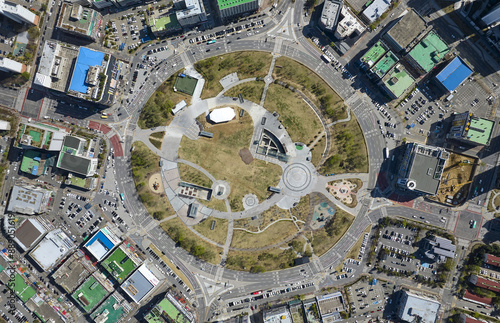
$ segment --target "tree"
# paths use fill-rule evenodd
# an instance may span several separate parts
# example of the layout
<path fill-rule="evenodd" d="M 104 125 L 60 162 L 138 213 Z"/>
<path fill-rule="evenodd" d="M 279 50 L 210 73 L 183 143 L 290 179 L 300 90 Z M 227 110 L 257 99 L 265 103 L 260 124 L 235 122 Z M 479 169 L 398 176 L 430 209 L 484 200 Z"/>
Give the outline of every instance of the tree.
<path fill-rule="evenodd" d="M 36 26 L 34 26 L 28 29 L 28 38 L 32 40 L 33 40 L 39 37 L 40 35 L 40 31 L 38 27 Z"/>
<path fill-rule="evenodd" d="M 41 6 L 41 9 L 39 9 L 43 12 L 45 12 L 47 9 L 47 4 L 43 3 Z"/>
<path fill-rule="evenodd" d="M 21 75 L 25 80 L 29 80 L 30 78 L 30 73 L 25 71 L 26 72 L 21 73 Z"/>

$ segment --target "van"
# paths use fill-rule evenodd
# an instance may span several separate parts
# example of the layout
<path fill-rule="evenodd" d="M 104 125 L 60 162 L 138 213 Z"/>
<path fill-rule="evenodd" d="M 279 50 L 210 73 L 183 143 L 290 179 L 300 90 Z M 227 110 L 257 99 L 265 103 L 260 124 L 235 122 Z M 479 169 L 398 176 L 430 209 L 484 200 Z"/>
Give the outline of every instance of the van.
<path fill-rule="evenodd" d="M 265 117 L 263 117 L 261 123 L 261 125 L 265 125 L 267 118 Z"/>
<path fill-rule="evenodd" d="M 107 119 L 109 117 L 106 115 L 101 115 L 102 120 L 103 119 Z"/>

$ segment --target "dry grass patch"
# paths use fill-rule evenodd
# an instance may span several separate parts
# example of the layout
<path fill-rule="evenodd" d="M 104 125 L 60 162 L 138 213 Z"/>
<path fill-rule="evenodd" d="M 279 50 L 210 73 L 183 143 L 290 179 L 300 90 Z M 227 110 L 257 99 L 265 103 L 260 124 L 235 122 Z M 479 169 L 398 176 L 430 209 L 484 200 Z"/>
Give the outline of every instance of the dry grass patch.
<path fill-rule="evenodd" d="M 356 243 L 350 250 L 345 259 L 352 259 L 357 260 L 359 255 L 360 249 L 364 238 L 364 234 L 370 232 L 372 226 L 370 224 L 364 231 L 359 238 Z"/>
<path fill-rule="evenodd" d="M 254 81 L 252 82 L 247 82 L 233 87 L 224 93 L 225 96 L 230 97 L 238 97 L 239 94 L 242 94 L 243 98 L 253 102 L 259 104 L 262 96 L 265 84 L 263 81 Z"/>
<path fill-rule="evenodd" d="M 205 130 L 214 133 L 214 138 L 202 138 L 193 141 L 186 137 L 182 139 L 179 151 L 179 157 L 197 164 L 205 169 L 218 180 L 226 180 L 231 186 L 231 193 L 228 197 L 233 211 L 243 210 L 242 199 L 245 194 L 253 193 L 262 201 L 268 197 L 267 187 L 276 185 L 279 181 L 283 170 L 277 165 L 258 160 L 254 160 L 248 165 L 243 162 L 238 154 L 240 150 L 249 146 L 253 132 L 253 124 L 250 116 L 246 114 L 240 119 L 237 114 L 236 120 L 223 124 L 211 125 L 205 122 Z"/>
<path fill-rule="evenodd" d="M 303 196 L 298 204 L 290 210 L 292 215 L 298 220 L 300 220 L 306 223 L 308 223 L 307 222 L 309 218 L 311 209 L 310 206 L 310 195 L 305 195 L 307 196 Z M 302 226 L 304 225 L 303 223 Z"/>
<path fill-rule="evenodd" d="M 338 242 L 348 229 L 354 220 L 354 216 L 342 210 L 337 208 L 333 220 L 329 222 L 323 227 L 315 231 L 310 231 L 304 232 L 304 235 L 311 241 L 313 249 L 315 255 L 321 256 Z"/>
<path fill-rule="evenodd" d="M 157 149 L 161 149 L 161 147 L 164 135 L 165 135 L 165 132 L 158 132 L 150 135 L 149 140 Z"/>
<path fill-rule="evenodd" d="M 178 166 L 180 177 L 182 181 L 209 188 L 211 188 L 211 187 L 213 183 L 204 173 L 188 165 L 182 163 L 178 163 Z"/>
<path fill-rule="evenodd" d="M 211 217 L 209 217 L 202 222 L 192 227 L 194 229 L 204 236 L 213 241 L 223 245 L 226 241 L 227 234 L 228 230 L 228 220 L 224 219 L 220 219 Z M 215 223 L 214 230 L 211 230 L 213 220 Z"/>
<path fill-rule="evenodd" d="M 141 142 L 135 142 L 133 145 L 133 150 L 131 156 L 132 172 L 135 185 L 139 196 L 149 214 L 153 216 L 155 219 L 160 220 L 175 213 L 174 212 L 164 192 L 158 194 L 151 191 L 148 184 L 149 177 L 153 174 L 161 172 L 161 168 L 159 165 L 160 157 L 156 155 Z"/>
<path fill-rule="evenodd" d="M 319 141 L 313 146 L 315 147 L 310 147 L 312 155 L 311 163 L 315 166 L 317 167 L 319 166 L 323 156 L 324 150 L 325 152 L 326 144 L 327 140 L 325 135 L 323 135 Z"/>
<path fill-rule="evenodd" d="M 255 273 L 282 269 L 291 267 L 295 258 L 295 254 L 291 248 L 284 250 L 278 248 L 275 248 L 263 251 L 255 251 L 253 252 L 229 250 L 226 265 L 227 269 L 242 270 L 249 271 Z"/>
<path fill-rule="evenodd" d="M 237 71 L 239 79 L 244 79 L 252 77 L 265 77 L 269 70 L 272 59 L 271 53 L 252 51 L 254 52 L 237 52 L 214 57 L 197 62 L 195 65 L 196 70 L 202 75 L 206 81 L 201 97 L 203 99 L 204 99 L 216 96 L 223 89 L 219 81 L 227 75 Z"/>
<path fill-rule="evenodd" d="M 233 233 L 231 245 L 232 248 L 247 249 L 259 248 L 273 245 L 285 241 L 294 235 L 298 233 L 297 227 L 295 225 L 292 221 L 277 221 L 268 227 L 265 231 L 258 233 L 251 233 L 240 230 L 234 230 Z"/>
<path fill-rule="evenodd" d="M 314 140 L 323 130 L 323 128 L 320 120 L 312 108 L 303 100 L 301 96 L 287 88 L 276 84 L 271 84 L 268 89 L 264 106 L 271 113 L 275 111 L 280 115 L 279 119 L 286 129 L 291 138 L 295 142 L 301 142 L 310 145 Z"/>

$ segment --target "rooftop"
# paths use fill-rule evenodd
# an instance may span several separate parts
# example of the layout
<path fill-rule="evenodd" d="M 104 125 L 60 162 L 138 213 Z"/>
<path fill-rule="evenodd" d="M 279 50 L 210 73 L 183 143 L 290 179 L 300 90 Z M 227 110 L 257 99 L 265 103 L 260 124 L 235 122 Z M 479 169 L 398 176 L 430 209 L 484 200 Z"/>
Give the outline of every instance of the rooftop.
<path fill-rule="evenodd" d="M 87 250 L 99 261 L 103 259 L 111 252 L 114 247 L 118 245 L 121 241 L 117 236 L 106 227 L 101 229 L 84 245 Z"/>
<path fill-rule="evenodd" d="M 342 1 L 336 0 L 326 0 L 323 7 L 320 20 L 321 23 L 326 29 L 335 30 L 336 25 L 337 25 L 342 6 Z"/>
<path fill-rule="evenodd" d="M 227 122 L 233 119 L 236 115 L 234 109 L 230 107 L 226 107 L 224 108 L 220 108 L 212 110 L 209 115 L 209 119 L 213 122 L 216 123 L 220 123 Z"/>
<path fill-rule="evenodd" d="M 78 287 L 72 295 L 73 299 L 89 314 L 93 308 L 103 300 L 108 293 L 106 289 L 92 276 L 91 276 Z"/>
<path fill-rule="evenodd" d="M 22 73 L 26 71 L 26 65 L 5 57 L 0 57 L 0 70 L 7 70 L 10 72 L 18 73 Z"/>
<path fill-rule="evenodd" d="M 481 145 L 487 145 L 490 139 L 494 126 L 494 121 L 477 117 L 473 117 L 469 119 L 470 125 L 466 131 L 465 135 L 468 140 L 477 143 Z"/>
<path fill-rule="evenodd" d="M 384 12 L 388 10 L 391 1 L 389 0 L 374 0 L 362 13 L 365 18 L 366 19 L 371 23 L 375 22 Z"/>
<path fill-rule="evenodd" d="M 390 51 L 388 51 L 376 64 L 376 65 L 372 67 L 371 71 L 376 74 L 379 78 L 381 78 L 389 71 L 392 66 L 398 62 L 398 59 L 396 55 L 395 55 Z"/>
<path fill-rule="evenodd" d="M 1 14 L 19 23 L 27 23 L 35 25 L 38 25 L 39 21 L 39 17 L 30 10 L 26 8 L 19 4 L 2 0 L 0 3 L 0 14 Z"/>
<path fill-rule="evenodd" d="M 84 280 L 91 275 L 91 273 L 95 271 L 95 267 L 90 260 L 85 258 L 85 255 L 82 251 L 78 250 L 70 256 L 52 275 L 52 276 L 56 283 L 62 287 L 69 293 L 73 292 L 77 287 L 81 285 Z"/>
<path fill-rule="evenodd" d="M 422 297 L 405 291 L 401 303 L 399 311 L 399 317 L 403 320 L 409 322 L 415 321 L 417 317 L 420 317 L 420 323 L 435 323 L 440 306 L 440 304 L 438 301 Z"/>
<path fill-rule="evenodd" d="M 469 281 L 473 284 L 478 287 L 487 289 L 496 292 L 500 292 L 500 282 L 495 281 L 483 278 L 476 275 L 471 275 Z"/>
<path fill-rule="evenodd" d="M 361 57 L 361 61 L 367 65 L 368 67 L 372 67 L 387 51 L 387 49 L 385 45 L 380 41 L 379 41 L 374 45 Z"/>
<path fill-rule="evenodd" d="M 485 254 L 485 257 L 484 262 L 489 265 L 494 265 L 492 266 L 500 267 L 500 257 L 495 256 L 490 254 Z"/>
<path fill-rule="evenodd" d="M 345 311 L 344 303 L 342 293 L 338 292 L 337 292 L 317 297 L 316 298 L 322 318 L 324 319 L 329 316 L 337 314 L 337 317 L 339 312 Z"/>
<path fill-rule="evenodd" d="M 399 97 L 408 89 L 414 84 L 414 80 L 409 74 L 406 70 L 401 64 L 397 64 L 390 72 L 386 74 L 382 81 L 387 89 L 393 94 L 395 98 Z"/>
<path fill-rule="evenodd" d="M 146 322 L 151 323 L 161 323 L 170 321 L 176 323 L 185 323 L 192 322 L 169 300 L 168 296 L 159 302 L 145 317 Z"/>
<path fill-rule="evenodd" d="M 91 67 L 99 67 L 99 72 L 104 73 L 107 63 L 104 59 L 105 53 L 88 48 L 84 47 L 80 47 L 70 86 L 69 89 L 70 90 L 84 94 L 88 94 L 89 86 L 87 82 L 87 76 Z"/>
<path fill-rule="evenodd" d="M 46 229 L 42 225 L 37 219 L 25 219 L 17 229 L 15 232 L 15 237 L 14 239 L 24 251 L 28 250 L 46 233 Z"/>
<path fill-rule="evenodd" d="M 91 318 L 96 322 L 106 322 L 115 323 L 119 322 L 127 316 L 127 315 L 132 309 L 131 305 L 117 292 L 114 292 L 91 314 Z"/>
<path fill-rule="evenodd" d="M 340 20 L 337 25 L 336 32 L 340 37 L 337 38 L 343 38 L 352 35 L 356 30 L 360 34 L 366 30 L 364 23 L 360 21 L 360 20 L 351 10 L 348 6 L 344 5 L 341 10 L 341 16 Z"/>
<path fill-rule="evenodd" d="M 438 64 L 450 50 L 446 43 L 440 38 L 434 30 L 431 30 L 427 36 L 420 41 L 409 53 L 410 57 L 414 59 L 421 68 L 426 72 L 428 72 Z"/>
<path fill-rule="evenodd" d="M 32 185 L 26 186 L 14 185 L 11 192 L 9 202 L 7 208 L 7 212 L 14 212 L 24 214 L 32 215 L 42 213 L 46 211 L 48 202 L 52 192 L 48 190 L 39 187 L 31 186 Z"/>
<path fill-rule="evenodd" d="M 404 49 L 421 33 L 426 30 L 426 25 L 425 20 L 421 18 L 419 14 L 412 9 L 411 9 L 388 31 L 386 35 L 389 37 L 403 49 Z M 397 48 L 397 52 L 401 49 Z"/>
<path fill-rule="evenodd" d="M 149 21 L 152 32 L 176 30 L 180 28 L 182 28 L 181 27 L 177 19 L 176 14 L 171 14 L 169 15 L 164 15 L 158 18 L 154 17 L 152 17 Z"/>
<path fill-rule="evenodd" d="M 133 258 L 125 252 L 126 247 L 122 245 L 113 251 L 101 264 L 116 280 L 120 283 L 134 270 L 139 266 L 132 260 L 136 257 Z"/>
<path fill-rule="evenodd" d="M 272 309 L 264 312 L 264 323 L 292 323 L 292 317 L 289 311 L 286 306 L 282 306 L 282 307 Z"/>
<path fill-rule="evenodd" d="M 20 168 L 21 171 L 32 175 L 41 175 L 43 170 L 39 168 L 40 163 L 42 158 L 42 154 L 38 151 L 34 150 L 26 150 L 23 156 L 23 157 Z"/>
<path fill-rule="evenodd" d="M 461 58 L 457 56 L 435 77 L 450 93 L 454 90 L 473 73 L 473 72 Z"/>
<path fill-rule="evenodd" d="M 464 295 L 463 298 L 464 299 L 470 301 L 480 303 L 489 306 L 492 304 L 492 298 L 485 297 L 474 294 L 466 290 Z"/>
<path fill-rule="evenodd" d="M 53 41 L 46 41 L 43 48 L 42 54 L 34 80 L 35 84 L 62 92 L 66 92 L 67 85 L 71 74 L 73 62 L 78 57 L 78 51 L 71 46 L 62 46 L 58 43 Z"/>
<path fill-rule="evenodd" d="M 24 279 L 20 274 L 16 273 L 15 274 L 13 285 L 9 283 L 9 284 L 5 285 L 14 290 L 15 294 L 24 302 L 26 302 L 32 297 L 36 294 L 36 292 L 31 286 L 26 283 Z"/>
<path fill-rule="evenodd" d="M 32 259 L 41 267 L 43 271 L 48 271 L 60 261 L 72 250 L 76 247 L 73 241 L 60 229 L 56 229 L 49 232 L 44 238 L 29 254 Z"/>
<path fill-rule="evenodd" d="M 136 303 L 140 303 L 160 282 L 159 278 L 153 273 L 154 268 L 152 265 L 150 269 L 150 267 L 143 263 L 121 286 L 122 288 Z"/>
<path fill-rule="evenodd" d="M 97 166 L 97 159 L 84 156 L 85 152 L 85 145 L 87 141 L 84 139 L 73 136 L 67 135 L 64 139 L 63 144 L 57 163 L 57 167 L 65 170 L 71 172 L 84 176 L 90 176 L 94 174 Z"/>
<path fill-rule="evenodd" d="M 56 25 L 56 27 L 72 33 L 93 39 L 97 38 L 102 17 L 100 13 L 90 8 L 85 8 L 78 4 L 67 3 L 63 3 L 61 7 Z"/>
<path fill-rule="evenodd" d="M 247 3 L 255 1 L 256 0 L 217 0 L 218 5 L 220 10 L 226 9 L 232 7 Z"/>

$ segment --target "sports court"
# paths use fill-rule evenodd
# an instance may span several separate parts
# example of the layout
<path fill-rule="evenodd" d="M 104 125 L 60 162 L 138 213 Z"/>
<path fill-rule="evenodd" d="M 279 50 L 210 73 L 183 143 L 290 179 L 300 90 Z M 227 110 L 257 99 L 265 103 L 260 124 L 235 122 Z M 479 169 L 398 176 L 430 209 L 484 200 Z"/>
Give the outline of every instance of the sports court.
<path fill-rule="evenodd" d="M 119 283 L 123 282 L 124 280 L 137 266 L 126 254 L 121 248 L 117 248 L 111 255 L 102 262 L 102 266 L 119 281 Z"/>
<path fill-rule="evenodd" d="M 105 54 L 102 52 L 95 51 L 91 49 L 83 47 L 80 47 L 78 57 L 75 66 L 69 89 L 78 92 L 86 94 L 88 87 L 86 82 L 86 78 L 90 67 L 93 66 L 102 66 Z M 101 72 L 105 72 L 102 69 Z"/>
<path fill-rule="evenodd" d="M 195 89 L 198 81 L 198 79 L 192 77 L 181 73 L 177 76 L 174 86 L 174 90 L 179 91 L 185 93 L 189 95 L 193 95 Z"/>
<path fill-rule="evenodd" d="M 80 305 L 86 312 L 90 312 L 99 302 L 101 302 L 108 293 L 100 283 L 91 275 L 76 291 L 71 295 Z"/>
<path fill-rule="evenodd" d="M 14 288 L 13 288 L 17 296 L 24 302 L 28 301 L 28 300 L 36 294 L 35 290 L 32 287 L 28 286 L 22 276 L 17 273 L 15 275 L 14 284 Z"/>

